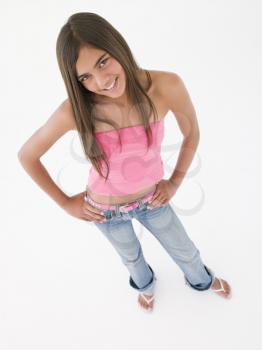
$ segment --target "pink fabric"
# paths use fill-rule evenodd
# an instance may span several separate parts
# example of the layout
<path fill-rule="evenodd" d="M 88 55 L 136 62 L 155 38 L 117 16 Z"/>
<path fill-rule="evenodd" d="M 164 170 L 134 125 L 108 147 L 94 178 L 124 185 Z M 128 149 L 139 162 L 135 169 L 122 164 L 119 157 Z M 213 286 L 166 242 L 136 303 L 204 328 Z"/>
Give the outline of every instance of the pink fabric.
<path fill-rule="evenodd" d="M 107 180 L 100 176 L 94 167 L 92 166 L 89 172 L 88 185 L 91 191 L 103 195 L 115 195 L 119 196 L 137 192 L 158 182 L 162 179 L 164 174 L 163 163 L 160 152 L 161 150 L 161 145 L 164 135 L 164 120 L 162 119 L 154 123 L 153 121 L 150 124 L 152 130 L 153 142 L 150 146 L 147 153 L 147 144 L 146 135 L 143 124 L 130 127 L 126 127 L 118 129 L 122 143 L 122 150 L 119 142 L 117 130 L 112 130 L 96 133 L 96 140 L 103 149 L 107 156 L 109 161 L 109 176 Z M 106 176 L 107 168 L 104 162 L 102 162 L 102 173 Z"/>

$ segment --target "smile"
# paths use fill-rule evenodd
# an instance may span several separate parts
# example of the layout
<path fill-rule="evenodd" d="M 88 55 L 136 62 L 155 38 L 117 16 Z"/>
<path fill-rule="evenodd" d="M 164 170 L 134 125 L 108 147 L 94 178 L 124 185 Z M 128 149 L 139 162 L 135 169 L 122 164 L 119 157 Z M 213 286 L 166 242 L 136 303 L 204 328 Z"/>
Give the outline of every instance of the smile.
<path fill-rule="evenodd" d="M 117 84 L 116 83 L 118 79 L 118 77 L 116 78 L 115 79 L 111 85 L 111 86 L 108 87 L 110 88 L 104 89 L 102 90 L 109 91 L 113 90 L 116 86 Z"/>

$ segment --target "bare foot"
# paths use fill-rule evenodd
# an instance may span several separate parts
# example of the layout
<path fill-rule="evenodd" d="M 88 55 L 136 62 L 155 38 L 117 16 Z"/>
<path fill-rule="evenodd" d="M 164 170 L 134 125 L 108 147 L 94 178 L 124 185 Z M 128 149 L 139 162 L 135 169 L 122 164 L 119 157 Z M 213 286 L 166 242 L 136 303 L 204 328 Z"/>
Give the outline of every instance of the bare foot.
<path fill-rule="evenodd" d="M 141 307 L 146 308 L 144 309 L 149 310 L 153 309 L 154 301 L 154 296 L 153 294 L 149 295 L 142 293 L 138 295 L 138 301 Z"/>
<path fill-rule="evenodd" d="M 227 299 L 230 299 L 231 297 L 231 288 L 227 281 L 224 280 L 220 278 L 221 282 L 221 284 L 218 278 L 215 278 L 215 280 L 211 287 L 211 289 L 215 291 L 218 294 L 223 297 Z M 216 291 L 218 288 L 218 290 L 223 289 L 220 291 Z"/>

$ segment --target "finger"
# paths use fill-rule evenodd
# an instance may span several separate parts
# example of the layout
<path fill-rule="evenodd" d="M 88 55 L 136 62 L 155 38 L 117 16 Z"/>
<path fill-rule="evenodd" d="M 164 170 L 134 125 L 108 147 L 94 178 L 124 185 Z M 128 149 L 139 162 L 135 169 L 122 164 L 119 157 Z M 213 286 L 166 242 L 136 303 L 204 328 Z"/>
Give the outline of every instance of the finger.
<path fill-rule="evenodd" d="M 96 213 L 95 212 L 91 210 L 85 209 L 84 211 L 85 215 L 86 213 L 88 218 L 89 217 L 93 220 L 99 221 L 99 222 L 105 219 L 105 215 L 103 214 L 97 214 L 100 212 Z"/>
<path fill-rule="evenodd" d="M 104 220 L 97 220 L 93 218 L 91 218 L 83 217 L 83 221 L 84 220 L 91 223 L 95 222 L 100 223 L 104 222 Z"/>
<path fill-rule="evenodd" d="M 156 192 L 148 202 L 149 203 L 153 203 L 157 198 L 158 200 L 158 196 L 160 195 L 160 192 Z"/>
<path fill-rule="evenodd" d="M 161 193 L 159 189 L 156 189 L 155 194 L 154 192 L 153 196 L 151 200 L 153 200 L 157 198 L 160 194 Z"/>
<path fill-rule="evenodd" d="M 161 203 L 157 200 L 155 200 L 151 202 L 148 207 L 151 208 L 153 208 L 159 205 Z"/>
<path fill-rule="evenodd" d="M 92 216 L 98 219 L 100 219 L 104 218 L 104 214 L 103 210 L 93 207 L 91 204 L 85 203 L 83 207 L 84 212 L 90 215 L 90 212 Z"/>
<path fill-rule="evenodd" d="M 81 216 L 80 218 L 85 221 L 90 222 L 94 221 L 90 218 L 85 217 L 87 216 Z"/>
<path fill-rule="evenodd" d="M 155 200 L 151 201 L 149 201 L 149 207 L 153 207 L 162 206 L 164 203 L 165 199 L 160 197 L 156 198 Z"/>
<path fill-rule="evenodd" d="M 98 222 L 100 223 L 106 221 L 105 217 L 104 216 L 101 220 L 101 218 L 97 218 L 93 216 L 89 215 L 85 215 L 87 216 L 84 216 L 84 220 L 91 222 Z"/>

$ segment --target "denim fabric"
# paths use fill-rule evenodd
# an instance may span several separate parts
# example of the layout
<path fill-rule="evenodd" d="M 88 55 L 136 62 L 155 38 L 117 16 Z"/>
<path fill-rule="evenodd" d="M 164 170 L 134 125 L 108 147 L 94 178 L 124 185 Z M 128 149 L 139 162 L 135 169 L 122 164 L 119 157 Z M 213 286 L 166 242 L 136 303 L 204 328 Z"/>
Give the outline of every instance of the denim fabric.
<path fill-rule="evenodd" d="M 148 202 L 143 203 L 138 199 L 139 206 L 126 213 L 119 211 L 119 205 L 117 205 L 116 210 L 101 209 L 107 221 L 101 223 L 94 221 L 95 226 L 100 230 L 109 241 L 119 255 L 123 263 L 127 268 L 130 274 L 129 281 L 130 286 L 137 291 L 149 294 L 153 293 L 156 281 L 155 273 L 152 268 L 145 260 L 141 245 L 135 233 L 132 223 L 133 218 L 140 222 L 158 241 L 182 271 L 184 275 L 185 284 L 197 291 L 201 291 L 209 289 L 213 283 L 215 278 L 213 271 L 203 263 L 198 249 L 188 235 L 180 220 L 169 203 L 164 205 L 153 208 L 148 208 Z"/>

